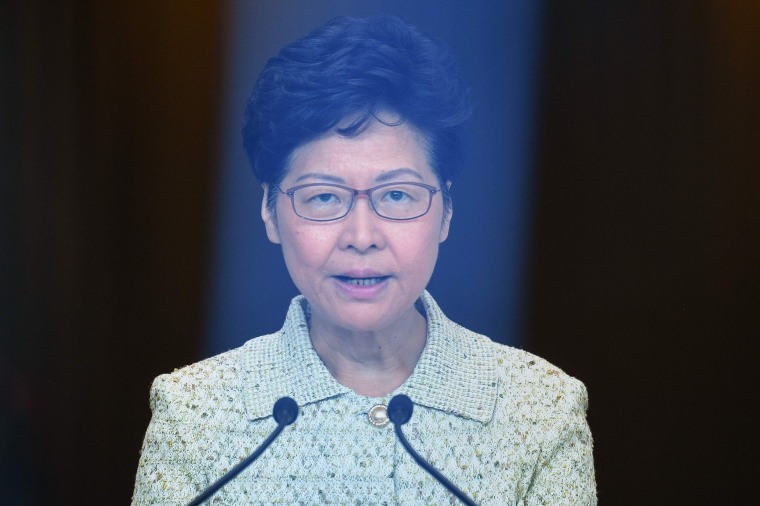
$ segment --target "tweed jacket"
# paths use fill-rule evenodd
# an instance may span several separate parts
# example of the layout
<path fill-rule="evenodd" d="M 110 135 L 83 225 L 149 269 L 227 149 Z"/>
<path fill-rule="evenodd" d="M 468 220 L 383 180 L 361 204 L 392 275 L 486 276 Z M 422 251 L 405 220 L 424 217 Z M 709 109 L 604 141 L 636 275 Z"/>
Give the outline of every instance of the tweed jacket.
<path fill-rule="evenodd" d="M 279 332 L 253 339 L 241 347 L 157 378 L 151 389 L 152 418 L 143 443 L 132 505 L 184 505 L 254 450 L 276 426 L 271 414 L 274 401 L 287 394 L 299 403 L 299 416 L 258 460 L 208 500 L 208 504 L 229 505 L 296 505 L 326 504 L 345 505 L 456 505 L 457 500 L 414 462 L 395 438 L 392 423 L 379 428 L 368 421 L 370 407 L 387 403 L 397 392 L 407 394 L 415 403 L 414 414 L 403 430 L 411 446 L 479 505 L 596 505 L 591 435 L 586 420 L 587 395 L 584 385 L 545 361 L 526 352 L 495 343 L 448 320 L 426 291 L 417 303 L 427 320 L 427 344 L 412 375 L 397 391 L 381 398 L 365 398 L 335 381 L 312 347 L 308 332 L 307 303 L 300 295 L 292 301 L 283 327 Z"/>

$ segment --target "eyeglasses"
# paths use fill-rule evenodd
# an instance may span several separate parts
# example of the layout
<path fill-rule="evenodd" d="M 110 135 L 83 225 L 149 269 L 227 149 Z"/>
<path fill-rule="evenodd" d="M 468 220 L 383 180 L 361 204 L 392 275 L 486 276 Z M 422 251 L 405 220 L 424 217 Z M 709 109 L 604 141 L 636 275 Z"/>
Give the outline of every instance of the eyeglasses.
<path fill-rule="evenodd" d="M 294 211 L 299 217 L 313 221 L 333 221 L 344 217 L 351 211 L 356 196 L 367 195 L 372 210 L 381 217 L 392 220 L 409 220 L 421 217 L 429 211 L 433 196 L 441 190 L 427 184 L 412 182 L 400 182 L 383 184 L 364 190 L 359 190 L 333 183 L 313 183 L 296 186 L 284 191 L 275 185 L 278 191 L 290 197 Z"/>

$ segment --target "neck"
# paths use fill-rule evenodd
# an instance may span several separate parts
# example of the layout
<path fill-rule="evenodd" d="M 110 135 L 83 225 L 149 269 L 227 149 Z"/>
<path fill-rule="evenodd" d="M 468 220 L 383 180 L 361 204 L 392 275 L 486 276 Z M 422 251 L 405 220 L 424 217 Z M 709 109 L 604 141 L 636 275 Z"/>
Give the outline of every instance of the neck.
<path fill-rule="evenodd" d="M 397 388 L 410 377 L 424 348 L 426 341 L 426 319 L 413 307 L 390 328 L 374 331 L 355 331 L 337 328 L 326 324 L 320 318 L 312 318 L 310 329 L 311 340 L 315 350 L 331 374 L 339 383 L 352 389 L 358 394 L 373 397 L 384 396 Z"/>

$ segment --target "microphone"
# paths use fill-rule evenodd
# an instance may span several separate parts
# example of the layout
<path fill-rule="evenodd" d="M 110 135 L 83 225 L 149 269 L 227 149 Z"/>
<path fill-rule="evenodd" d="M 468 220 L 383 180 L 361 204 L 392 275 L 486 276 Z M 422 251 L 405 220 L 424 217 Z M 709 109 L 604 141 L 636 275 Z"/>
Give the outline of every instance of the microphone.
<path fill-rule="evenodd" d="M 296 419 L 298 415 L 298 405 L 291 397 L 282 397 L 276 401 L 273 407 L 273 417 L 278 425 L 265 441 L 249 456 L 235 466 L 217 481 L 208 487 L 192 501 L 186 506 L 198 506 L 204 502 L 225 485 L 257 459 L 270 445 L 279 435 L 285 427 L 292 424 Z"/>
<path fill-rule="evenodd" d="M 411 446 L 408 442 L 401 429 L 401 426 L 407 423 L 411 418 L 413 410 L 413 403 L 409 397 L 402 394 L 393 397 L 388 404 L 387 412 L 390 420 L 394 425 L 394 429 L 397 437 L 406 450 L 420 466 L 460 500 L 464 504 L 470 506 L 478 506 L 472 500 L 452 483 L 418 454 Z"/>

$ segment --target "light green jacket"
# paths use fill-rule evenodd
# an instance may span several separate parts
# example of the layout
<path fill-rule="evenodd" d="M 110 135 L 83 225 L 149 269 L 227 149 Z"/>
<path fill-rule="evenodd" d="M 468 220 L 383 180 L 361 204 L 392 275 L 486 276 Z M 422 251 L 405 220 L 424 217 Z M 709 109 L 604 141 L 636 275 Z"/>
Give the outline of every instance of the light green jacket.
<path fill-rule="evenodd" d="M 412 418 L 403 430 L 416 450 L 479 505 L 595 505 L 596 497 L 591 435 L 586 421 L 587 395 L 584 385 L 545 361 L 526 352 L 495 343 L 448 320 L 426 291 L 417 305 L 428 321 L 427 343 L 413 374 L 397 391 L 382 398 L 366 398 L 339 384 L 330 374 L 310 344 L 306 314 L 307 304 L 303 297 L 294 298 L 281 331 L 254 339 L 241 347 L 155 379 L 150 398 L 153 415 L 143 444 L 132 505 L 184 505 L 255 449 L 276 426 L 271 414 L 273 403 L 282 396 L 294 397 L 300 408 L 299 416 L 259 459 L 207 502 L 222 505 L 274 504 L 397 505 L 457 505 L 456 499 L 417 465 L 396 440 L 391 423 L 381 428 L 368 422 L 368 412 L 375 404 L 386 404 L 397 392 L 406 394 L 416 403 Z"/>

